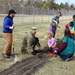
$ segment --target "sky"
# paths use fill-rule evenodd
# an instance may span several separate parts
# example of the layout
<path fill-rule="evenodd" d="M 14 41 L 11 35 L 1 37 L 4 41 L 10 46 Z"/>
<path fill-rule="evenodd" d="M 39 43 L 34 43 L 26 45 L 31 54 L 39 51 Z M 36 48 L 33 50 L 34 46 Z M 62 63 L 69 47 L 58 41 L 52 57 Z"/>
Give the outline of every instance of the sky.
<path fill-rule="evenodd" d="M 75 0 L 55 0 L 56 3 L 60 4 L 62 2 L 63 3 L 68 2 L 70 4 L 74 4 L 75 6 Z"/>

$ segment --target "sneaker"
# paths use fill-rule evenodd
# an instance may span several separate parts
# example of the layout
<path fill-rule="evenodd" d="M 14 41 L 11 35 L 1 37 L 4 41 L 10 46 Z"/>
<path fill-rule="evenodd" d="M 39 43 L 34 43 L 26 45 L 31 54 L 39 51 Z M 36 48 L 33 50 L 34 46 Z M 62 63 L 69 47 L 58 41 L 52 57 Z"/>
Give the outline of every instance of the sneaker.
<path fill-rule="evenodd" d="M 8 54 L 2 53 L 2 56 L 5 58 L 10 58 L 10 56 Z"/>
<path fill-rule="evenodd" d="M 12 55 L 12 57 L 14 60 L 14 62 L 17 62 L 18 58 L 17 55 L 13 54 L 15 55 Z"/>
<path fill-rule="evenodd" d="M 50 51 L 49 56 L 53 57 L 54 56 L 54 52 L 51 52 Z"/>
<path fill-rule="evenodd" d="M 65 61 L 66 62 L 70 60 L 68 57 Z"/>

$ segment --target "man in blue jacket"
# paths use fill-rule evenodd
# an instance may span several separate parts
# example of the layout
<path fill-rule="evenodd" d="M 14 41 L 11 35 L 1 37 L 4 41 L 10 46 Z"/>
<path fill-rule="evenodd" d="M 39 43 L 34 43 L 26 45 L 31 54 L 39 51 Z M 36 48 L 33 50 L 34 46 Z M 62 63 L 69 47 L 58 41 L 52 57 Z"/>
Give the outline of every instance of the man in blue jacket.
<path fill-rule="evenodd" d="M 13 21 L 13 17 L 15 16 L 16 12 L 15 11 L 11 9 L 12 10 L 9 10 L 8 16 L 5 17 L 3 23 L 3 30 L 2 28 L 3 35 L 7 42 L 4 48 L 3 53 L 2 52 L 3 57 L 10 57 L 11 55 L 12 50 L 11 52 L 12 46 L 12 33 L 14 28 Z"/>

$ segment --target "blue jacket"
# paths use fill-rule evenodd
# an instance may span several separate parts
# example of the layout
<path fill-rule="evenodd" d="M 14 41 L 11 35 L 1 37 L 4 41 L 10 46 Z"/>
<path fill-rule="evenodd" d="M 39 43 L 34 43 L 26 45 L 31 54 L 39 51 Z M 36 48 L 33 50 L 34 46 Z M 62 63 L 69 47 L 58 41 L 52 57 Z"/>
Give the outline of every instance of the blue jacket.
<path fill-rule="evenodd" d="M 5 33 L 12 33 L 12 29 L 9 29 L 9 26 L 10 28 L 13 24 L 13 18 L 9 17 L 11 16 L 6 16 L 8 17 L 5 17 L 3 23 L 3 27 L 2 32 Z"/>

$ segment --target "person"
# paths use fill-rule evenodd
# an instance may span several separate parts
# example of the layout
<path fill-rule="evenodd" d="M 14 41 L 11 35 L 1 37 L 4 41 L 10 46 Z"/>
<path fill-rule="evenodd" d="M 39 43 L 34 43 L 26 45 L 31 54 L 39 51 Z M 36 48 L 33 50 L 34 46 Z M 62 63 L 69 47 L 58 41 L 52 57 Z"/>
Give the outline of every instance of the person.
<path fill-rule="evenodd" d="M 59 19 L 62 15 L 61 11 L 60 13 L 59 11 L 56 16 L 55 14 L 53 18 L 52 17 L 52 22 L 49 28 L 49 31 L 53 33 L 55 35 L 52 37 L 55 37 L 57 27 L 60 28 L 58 25 L 59 23 Z"/>
<path fill-rule="evenodd" d="M 67 61 L 71 59 L 73 56 L 75 51 L 75 47 L 74 42 L 72 38 L 71 33 L 69 29 L 70 28 L 66 28 L 64 32 L 64 37 L 63 37 L 61 46 L 56 50 L 53 52 L 60 56 L 63 61 Z"/>
<path fill-rule="evenodd" d="M 54 30 L 55 26 L 55 24 L 56 23 L 52 22 L 49 28 L 49 32 L 52 32 L 53 33 L 53 37 L 55 37 L 55 28 Z"/>
<path fill-rule="evenodd" d="M 34 56 L 36 54 L 35 47 L 36 46 L 40 47 L 39 39 L 35 36 L 36 34 L 36 27 L 32 27 L 30 32 L 26 34 L 23 40 L 21 50 L 22 53 L 26 53 L 31 54 L 31 52 Z"/>
<path fill-rule="evenodd" d="M 8 15 L 4 18 L 3 25 L 3 30 L 2 28 L 3 35 L 7 42 L 4 48 L 3 53 L 2 52 L 3 57 L 10 57 L 12 53 L 12 33 L 14 28 L 14 24 L 13 19 L 16 13 L 12 8 L 11 11 L 10 9 Z"/>
<path fill-rule="evenodd" d="M 71 21 L 69 25 L 70 27 L 71 32 L 73 40 L 75 40 L 75 15 L 73 15 L 73 21 Z"/>
<path fill-rule="evenodd" d="M 49 52 L 50 56 L 53 56 L 54 55 L 54 51 L 56 47 L 56 41 L 54 37 L 53 39 L 53 34 L 54 33 L 50 32 L 48 34 L 48 49 L 47 49 Z"/>

